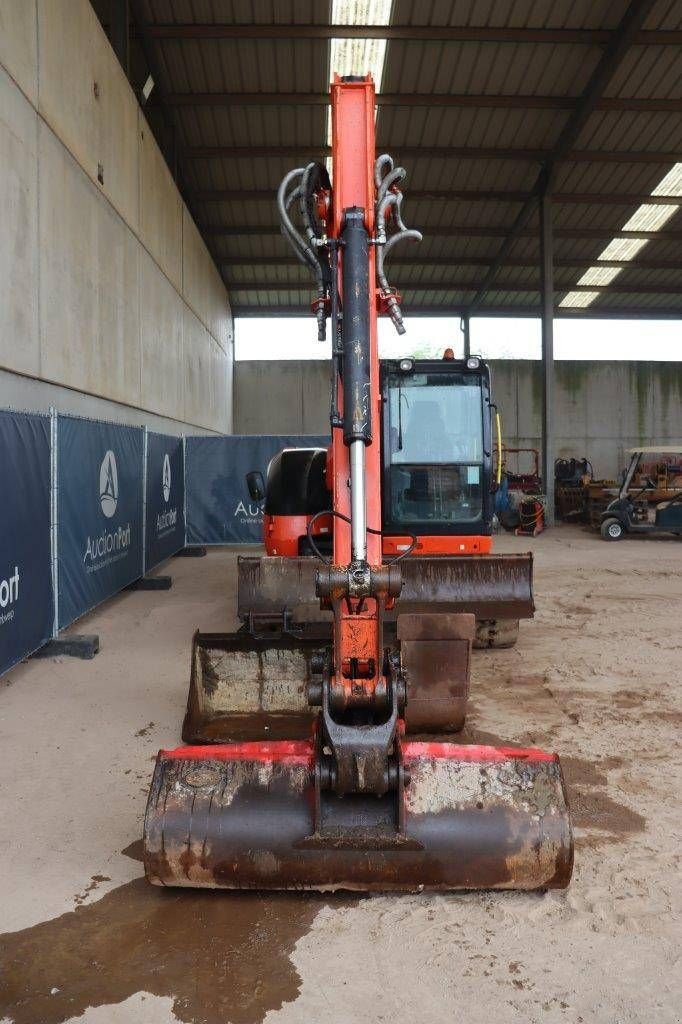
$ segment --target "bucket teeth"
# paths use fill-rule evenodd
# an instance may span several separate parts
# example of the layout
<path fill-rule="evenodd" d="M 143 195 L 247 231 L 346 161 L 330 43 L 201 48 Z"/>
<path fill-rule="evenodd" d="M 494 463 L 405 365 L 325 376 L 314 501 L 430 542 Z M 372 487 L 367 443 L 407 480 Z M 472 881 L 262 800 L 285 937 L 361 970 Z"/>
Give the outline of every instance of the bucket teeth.
<path fill-rule="evenodd" d="M 315 820 L 314 749 L 309 741 L 274 743 L 247 743 L 211 748 L 187 748 L 159 752 L 145 819 L 145 871 L 153 884 L 229 888 L 355 890 L 541 889 L 567 886 L 572 870 L 572 839 L 560 765 L 556 756 L 537 751 L 435 743 L 404 743 L 403 756 L 412 778 L 405 790 L 403 814 L 396 816 L 395 795 L 338 797 L 324 794 L 320 819 Z"/>

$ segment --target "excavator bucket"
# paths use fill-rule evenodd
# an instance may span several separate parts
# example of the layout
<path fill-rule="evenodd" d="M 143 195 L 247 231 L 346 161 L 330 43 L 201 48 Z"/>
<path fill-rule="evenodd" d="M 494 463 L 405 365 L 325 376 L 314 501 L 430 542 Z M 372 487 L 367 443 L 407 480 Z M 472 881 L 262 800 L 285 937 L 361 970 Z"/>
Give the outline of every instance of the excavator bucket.
<path fill-rule="evenodd" d="M 310 736 L 317 712 L 307 704 L 306 686 L 311 680 L 313 659 L 323 640 L 297 638 L 281 635 L 273 637 L 254 637 L 245 632 L 229 634 L 196 633 L 193 637 L 190 689 L 182 733 L 183 740 L 189 744 L 225 742 L 260 739 L 302 739 Z M 330 642 L 330 628 L 322 625 L 322 634 Z"/>
<path fill-rule="evenodd" d="M 403 742 L 401 755 L 410 780 L 402 790 L 382 796 L 356 794 L 339 797 L 316 788 L 314 744 L 311 739 L 162 750 L 158 755 L 143 828 L 145 869 L 148 880 L 157 885 L 236 889 L 381 890 L 532 889 L 564 888 L 570 880 L 573 856 L 572 834 L 558 756 L 540 751 L 434 742 Z"/>
<path fill-rule="evenodd" d="M 254 636 L 246 631 L 230 634 L 196 632 L 193 638 L 190 689 L 181 737 L 187 744 L 222 743 L 246 740 L 302 739 L 308 737 L 318 712 L 307 703 L 306 688 L 327 657 L 331 657 L 331 623 L 311 623 L 297 635 L 281 632 Z M 469 690 L 470 651 L 475 629 L 474 615 L 437 613 L 425 615 L 402 614 L 385 628 L 385 640 L 399 641 L 402 666 L 408 681 L 408 699 L 405 717 L 408 733 L 455 733 L 463 727 Z"/>

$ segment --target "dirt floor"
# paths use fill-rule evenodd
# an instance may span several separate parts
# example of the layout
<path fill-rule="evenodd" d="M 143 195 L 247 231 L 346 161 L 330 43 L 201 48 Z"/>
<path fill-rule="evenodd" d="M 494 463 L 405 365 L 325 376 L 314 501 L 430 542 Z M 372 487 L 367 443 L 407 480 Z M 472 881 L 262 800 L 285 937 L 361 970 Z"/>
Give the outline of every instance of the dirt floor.
<path fill-rule="evenodd" d="M 679 747 L 682 580 L 682 544 L 674 540 L 634 539 L 610 544 L 575 527 L 560 527 L 533 540 L 500 537 L 497 550 L 535 550 L 537 614 L 513 650 L 474 655 L 471 720 L 464 738 L 543 745 L 562 754 L 576 834 L 576 868 L 567 892 L 387 896 L 374 897 L 193 893 L 152 889 L 142 878 L 139 837 L 153 758 L 159 746 L 176 746 L 186 697 L 191 632 L 234 627 L 234 552 L 213 551 L 205 559 L 175 559 L 160 571 L 174 575 L 171 592 L 125 593 L 79 623 L 78 631 L 100 633 L 101 653 L 91 663 L 64 659 L 27 662 L 0 680 L 0 821 L 0 1022 L 18 1024 L 204 1022 L 208 1024 L 370 1024 L 400 1020 L 439 1024 L 455 1017 L 468 1024 L 678 1022 L 682 1005 L 680 878 L 682 760 Z"/>

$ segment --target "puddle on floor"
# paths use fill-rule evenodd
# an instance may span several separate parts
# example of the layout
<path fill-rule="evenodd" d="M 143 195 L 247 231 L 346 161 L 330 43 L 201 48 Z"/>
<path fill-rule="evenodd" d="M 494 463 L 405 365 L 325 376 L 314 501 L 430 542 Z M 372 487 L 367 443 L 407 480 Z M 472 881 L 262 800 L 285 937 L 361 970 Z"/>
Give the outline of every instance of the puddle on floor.
<path fill-rule="evenodd" d="M 139 991 L 174 998 L 173 1010 L 179 1021 L 206 1024 L 260 1024 L 266 1013 L 296 998 L 301 980 L 289 958 L 298 939 L 308 931 L 317 912 L 324 906 L 351 906 L 357 904 L 358 896 L 281 893 L 263 894 L 153 888 L 141 878 L 114 889 L 95 903 L 77 906 L 75 910 L 22 931 L 0 935 L 0 1019 L 6 1016 L 16 1024 L 58 1024 L 82 1014 L 87 1007 L 117 1004 Z M 123 852 L 137 859 L 138 847 L 133 844 Z"/>
<path fill-rule="evenodd" d="M 615 800 L 608 792 L 608 770 L 621 768 L 627 763 L 621 758 L 616 756 L 606 757 L 593 762 L 585 759 L 560 754 L 560 758 L 565 781 L 571 818 L 573 826 L 591 833 L 576 840 L 578 845 L 594 847 L 614 842 L 622 842 L 630 835 L 645 832 L 647 819 L 626 805 Z M 529 745 L 546 746 L 544 738 L 530 733 L 524 736 L 523 742 L 512 741 L 492 733 L 482 731 L 467 723 L 458 738 L 460 742 L 512 747 Z"/>

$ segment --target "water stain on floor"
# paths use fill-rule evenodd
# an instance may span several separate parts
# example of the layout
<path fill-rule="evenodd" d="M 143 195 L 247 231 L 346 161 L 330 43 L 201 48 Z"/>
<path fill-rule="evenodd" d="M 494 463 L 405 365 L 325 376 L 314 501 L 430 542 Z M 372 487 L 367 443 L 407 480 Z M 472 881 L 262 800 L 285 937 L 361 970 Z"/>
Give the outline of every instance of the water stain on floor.
<path fill-rule="evenodd" d="M 630 835 L 645 832 L 647 819 L 626 805 L 615 800 L 608 792 L 608 771 L 622 767 L 625 762 L 618 756 L 606 757 L 594 762 L 583 758 L 562 756 L 561 761 L 567 792 L 572 825 L 594 833 L 576 841 L 581 845 L 594 847 L 609 843 L 622 841 Z M 520 741 L 513 741 L 478 729 L 467 722 L 458 740 L 465 743 L 478 743 L 495 746 L 519 747 L 541 744 L 543 738 L 533 733 L 526 733 Z"/>
<path fill-rule="evenodd" d="M 296 998 L 301 980 L 289 958 L 298 939 L 307 932 L 321 907 L 356 905 L 358 897 L 284 893 L 266 894 L 158 889 L 140 878 L 118 887 L 93 904 L 85 904 L 57 918 L 17 932 L 0 935 L 0 1019 L 6 1016 L 16 1024 L 60 1024 L 83 1013 L 87 1007 L 116 1004 L 141 991 L 173 998 L 176 1018 L 188 1024 L 260 1024 L 266 1013 Z"/>
<path fill-rule="evenodd" d="M 616 801 L 607 793 L 608 781 L 606 770 L 620 767 L 623 763 L 622 758 L 612 757 L 596 762 L 574 757 L 562 757 L 562 766 L 568 791 L 572 819 L 575 826 L 598 833 L 582 841 L 584 845 L 594 846 L 610 842 L 621 841 L 630 835 L 643 832 L 646 828 L 646 819 L 629 807 Z"/>

